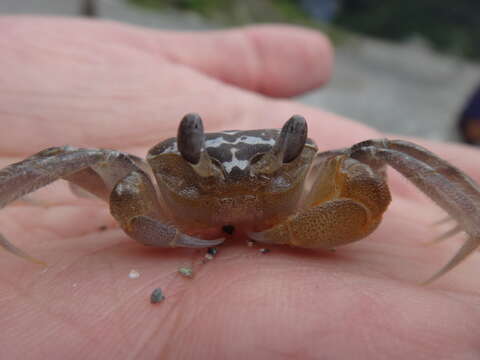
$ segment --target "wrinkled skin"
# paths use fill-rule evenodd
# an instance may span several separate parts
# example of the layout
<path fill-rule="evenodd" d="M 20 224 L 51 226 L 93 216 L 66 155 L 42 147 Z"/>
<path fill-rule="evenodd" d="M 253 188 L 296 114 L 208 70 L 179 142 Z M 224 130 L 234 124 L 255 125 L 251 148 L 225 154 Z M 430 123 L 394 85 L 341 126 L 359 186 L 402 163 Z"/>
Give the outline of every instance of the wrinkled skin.
<path fill-rule="evenodd" d="M 139 246 L 114 225 L 107 206 L 99 201 L 75 198 L 61 183 L 41 191 L 27 201 L 9 207 L 0 212 L 0 228 L 15 244 L 50 264 L 46 269 L 3 252 L 0 256 L 0 347 L 3 358 L 49 358 L 235 359 L 239 358 L 288 359 L 353 358 L 478 359 L 480 355 L 480 288 L 478 251 L 440 280 L 426 287 L 417 285 L 451 257 L 461 244 L 461 235 L 437 245 L 427 247 L 424 243 L 442 232 L 441 227 L 431 225 L 445 214 L 392 170 L 389 182 L 394 200 L 378 230 L 364 240 L 331 253 L 275 247 L 265 256 L 241 242 L 220 247 L 216 260 L 198 267 L 193 281 L 176 275 L 176 268 L 201 259 L 203 252 L 187 249 L 155 249 Z M 313 32 L 287 27 L 257 27 L 210 33 L 166 33 L 129 27 L 111 23 L 97 23 L 66 19 L 4 18 L 0 20 L 0 63 L 5 70 L 0 73 L 0 113 L 2 127 L 9 130 L 0 132 L 0 168 L 46 147 L 65 144 L 114 148 L 142 155 L 155 143 L 174 134 L 180 117 L 191 110 L 202 114 L 210 130 L 260 127 L 278 127 L 293 113 L 302 113 L 309 121 L 309 133 L 322 150 L 348 146 L 361 140 L 385 136 L 368 127 L 298 103 L 265 97 L 293 96 L 324 83 L 329 77 L 332 54 L 326 39 Z M 457 146 L 413 140 L 452 162 L 479 182 L 478 150 Z M 153 306 L 148 301 L 154 287 L 162 287 L 167 298 L 164 303 Z M 137 280 L 128 279 L 129 270 L 136 269 L 142 274 Z M 109 227 L 107 231 L 98 231 L 103 224 Z"/>

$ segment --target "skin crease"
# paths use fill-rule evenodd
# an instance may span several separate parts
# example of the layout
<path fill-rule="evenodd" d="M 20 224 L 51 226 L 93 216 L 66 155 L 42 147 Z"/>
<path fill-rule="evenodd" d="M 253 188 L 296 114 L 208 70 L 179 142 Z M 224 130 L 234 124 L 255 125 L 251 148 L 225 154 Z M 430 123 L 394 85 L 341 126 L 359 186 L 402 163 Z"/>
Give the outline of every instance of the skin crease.
<path fill-rule="evenodd" d="M 27 203 L 18 202 L 0 211 L 0 230 L 16 245 L 48 263 L 47 269 L 1 252 L 0 257 L 0 346 L 2 358 L 155 359 L 341 359 L 352 358 L 479 359 L 480 310 L 479 252 L 475 252 L 459 267 L 429 286 L 418 286 L 452 256 L 462 241 L 462 234 L 438 245 L 428 246 L 424 244 L 449 227 L 431 225 L 445 214 L 393 171 L 389 172 L 393 200 L 378 230 L 366 239 L 331 253 L 269 246 L 272 252 L 264 255 L 242 242 L 225 244 L 211 263 L 197 266 L 194 280 L 179 277 L 176 268 L 200 261 L 205 252 L 188 249 L 150 249 L 133 242 L 116 227 L 105 204 L 94 200 L 76 199 L 61 182 L 35 193 Z M 207 131 L 236 128 L 280 127 L 295 112 L 307 118 L 310 136 L 316 140 L 321 150 L 349 146 L 361 140 L 386 136 L 362 124 L 278 97 L 294 96 L 328 82 L 332 64 L 332 50 L 327 40 L 316 32 L 285 26 L 259 26 L 213 32 L 193 33 L 160 32 L 112 23 L 59 18 L 0 17 L 0 117 L 3 130 L 0 134 L 0 167 L 45 148 L 64 144 L 121 149 L 142 156 L 157 142 L 174 134 L 183 114 L 193 111 L 201 113 Z M 479 153 L 474 148 L 415 140 L 453 163 L 480 182 Z M 148 300 L 155 287 L 162 287 L 167 300 L 153 307 Z M 141 273 L 137 280 L 127 277 L 132 268 Z"/>

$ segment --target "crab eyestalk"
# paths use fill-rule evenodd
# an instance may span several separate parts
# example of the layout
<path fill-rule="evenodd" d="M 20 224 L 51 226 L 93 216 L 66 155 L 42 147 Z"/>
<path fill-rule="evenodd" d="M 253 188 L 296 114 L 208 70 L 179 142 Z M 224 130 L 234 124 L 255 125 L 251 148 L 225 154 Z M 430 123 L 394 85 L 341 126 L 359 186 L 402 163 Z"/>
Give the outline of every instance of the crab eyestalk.
<path fill-rule="evenodd" d="M 296 159 L 301 153 L 304 147 L 307 137 L 308 128 L 305 118 L 299 115 L 294 115 L 283 126 L 271 150 L 263 155 L 259 161 L 253 165 L 252 172 L 256 174 L 270 174 L 276 171 L 284 164 L 289 163 Z"/>
<path fill-rule="evenodd" d="M 183 117 L 180 123 L 177 135 L 177 143 L 178 149 L 182 156 L 192 167 L 197 174 L 202 177 L 217 176 L 222 176 L 219 170 L 212 162 L 212 160 L 205 149 L 205 138 L 202 119 L 197 113 L 189 113 Z"/>

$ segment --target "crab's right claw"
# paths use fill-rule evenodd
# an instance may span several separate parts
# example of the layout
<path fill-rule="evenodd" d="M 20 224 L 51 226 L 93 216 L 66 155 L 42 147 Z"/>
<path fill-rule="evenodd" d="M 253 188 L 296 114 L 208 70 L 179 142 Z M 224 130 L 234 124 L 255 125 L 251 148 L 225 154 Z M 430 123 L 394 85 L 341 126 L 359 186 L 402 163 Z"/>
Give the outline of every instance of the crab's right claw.
<path fill-rule="evenodd" d="M 161 207 L 158 201 L 155 189 L 148 175 L 140 170 L 132 172 L 117 183 L 112 192 L 110 198 L 110 209 L 113 216 L 119 223 L 125 232 L 132 238 L 145 245 L 160 247 L 186 247 L 199 248 L 216 246 L 222 243 L 226 239 L 205 240 L 188 235 L 183 233 L 169 222 L 162 213 Z"/>

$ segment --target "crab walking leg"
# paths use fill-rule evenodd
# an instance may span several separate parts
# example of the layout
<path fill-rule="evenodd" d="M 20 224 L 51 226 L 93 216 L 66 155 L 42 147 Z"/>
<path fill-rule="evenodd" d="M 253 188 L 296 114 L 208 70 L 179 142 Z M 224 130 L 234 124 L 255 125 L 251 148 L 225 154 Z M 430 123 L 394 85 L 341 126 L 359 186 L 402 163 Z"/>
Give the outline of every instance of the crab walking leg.
<path fill-rule="evenodd" d="M 225 239 L 208 240 L 204 240 L 181 233 L 177 228 L 167 223 L 161 209 L 154 186 L 146 174 L 142 171 L 133 171 L 116 184 L 111 194 L 110 201 L 110 206 L 111 212 L 114 217 L 120 224 L 123 230 L 132 238 L 145 245 L 161 247 L 198 247 L 196 248 L 215 246 L 222 243 Z"/>
<path fill-rule="evenodd" d="M 375 161 L 382 160 L 395 169 L 403 175 L 436 203 L 454 219 L 468 235 L 468 239 L 450 261 L 429 279 L 426 283 L 433 281 L 450 270 L 457 265 L 476 249 L 480 246 L 480 189 L 471 178 L 444 160 L 420 146 L 402 140 L 370 140 L 353 146 L 350 151 L 352 157 L 365 161 Z"/>
<path fill-rule="evenodd" d="M 138 170 L 142 170 L 149 167 L 144 161 L 131 155 L 118 152 L 114 152 L 108 159 L 96 163 L 86 168 L 62 178 L 67 180 L 73 193 L 80 197 L 89 197 L 90 193 L 108 202 L 109 200 L 111 191 L 118 181 L 133 171 Z"/>
<path fill-rule="evenodd" d="M 97 150 L 81 150 L 71 147 L 58 147 L 44 150 L 26 159 L 8 166 L 0 170 L 0 209 L 17 199 L 71 173 L 73 173 L 81 169 L 89 166 L 101 160 L 104 154 Z"/>
<path fill-rule="evenodd" d="M 332 248 L 358 240 L 370 234 L 379 224 L 383 213 L 391 200 L 389 191 L 382 176 L 374 172 L 367 165 L 343 155 L 327 158 L 322 166 L 323 170 L 313 185 L 311 191 L 304 201 L 308 207 L 301 210 L 283 222 L 263 232 L 248 234 L 253 239 L 262 242 L 291 245 L 308 248 Z"/>
<path fill-rule="evenodd" d="M 10 165 L 5 168 L 0 170 L 0 208 L 21 197 L 51 183 L 56 180 L 63 178 L 67 179 L 72 175 L 72 181 L 90 191 L 95 188 L 94 192 L 104 192 L 107 190 L 102 188 L 106 186 L 104 181 L 86 185 L 81 179 L 73 174 L 88 168 L 93 167 L 100 162 L 112 164 L 112 167 L 116 169 L 122 166 L 128 167 L 125 162 L 126 155 L 116 151 L 110 150 L 88 149 L 81 149 L 68 146 L 46 149 L 20 162 Z M 32 258 L 22 250 L 17 248 L 3 236 L 0 236 L 0 246 L 11 253 L 36 262 L 42 262 Z M 107 175 L 108 171 L 104 171 L 104 178 L 109 178 Z M 114 166 L 118 162 L 123 163 L 123 165 Z M 127 170 L 131 171 L 132 167 Z"/>
<path fill-rule="evenodd" d="M 72 193 L 78 197 L 83 198 L 94 198 L 96 197 L 101 199 L 108 200 L 109 192 L 105 184 L 99 174 L 94 170 L 90 167 L 81 170 L 69 175 L 62 178 L 68 181 L 69 186 Z"/>
<path fill-rule="evenodd" d="M 42 261 L 31 256 L 27 253 L 21 249 L 15 246 L 10 242 L 0 233 L 0 247 L 1 247 L 7 251 L 26 260 L 42 265 L 46 266 L 46 263 Z"/>

